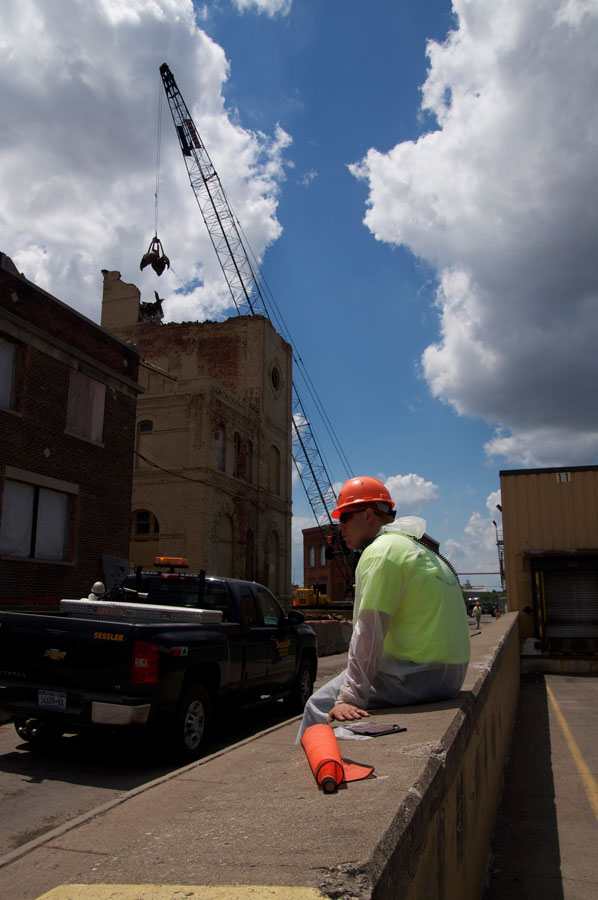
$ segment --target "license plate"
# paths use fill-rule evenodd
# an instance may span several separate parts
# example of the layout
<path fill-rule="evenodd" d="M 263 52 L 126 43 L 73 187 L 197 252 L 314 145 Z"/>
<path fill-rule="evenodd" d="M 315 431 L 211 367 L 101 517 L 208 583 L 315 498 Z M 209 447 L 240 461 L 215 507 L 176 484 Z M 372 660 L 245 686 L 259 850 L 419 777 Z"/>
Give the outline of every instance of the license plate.
<path fill-rule="evenodd" d="M 62 692 L 42 690 L 38 690 L 38 704 L 40 707 L 61 709 L 66 710 L 66 693 Z"/>

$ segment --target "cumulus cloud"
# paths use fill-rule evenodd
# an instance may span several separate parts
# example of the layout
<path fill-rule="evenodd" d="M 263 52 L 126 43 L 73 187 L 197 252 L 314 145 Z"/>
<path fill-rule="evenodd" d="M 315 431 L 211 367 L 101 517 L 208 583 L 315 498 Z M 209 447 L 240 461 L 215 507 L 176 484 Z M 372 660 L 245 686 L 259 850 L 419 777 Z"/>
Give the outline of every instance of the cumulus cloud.
<path fill-rule="evenodd" d="M 284 153 L 291 139 L 280 127 L 271 136 L 241 127 L 234 111 L 226 109 L 222 92 L 230 71 L 224 51 L 198 27 L 192 0 L 102 0 L 84 5 L 76 0 L 5 0 L 2 10 L 3 26 L 0 36 L 0 85 L 3 101 L 0 135 L 0 186 L 3 202 L 0 212 L 0 247 L 27 277 L 93 319 L 99 320 L 102 284 L 101 269 L 118 269 L 125 280 L 139 285 L 144 299 L 153 299 L 154 288 L 165 298 L 165 318 L 179 321 L 231 314 L 231 301 L 187 176 L 159 74 L 161 62 L 168 62 L 247 237 L 258 258 L 281 233 L 276 216 L 279 186 L 285 175 Z M 158 121 L 160 101 L 162 106 L 161 124 L 158 234 L 173 267 L 159 279 L 149 267 L 140 273 L 139 262 L 154 233 Z"/>
<path fill-rule="evenodd" d="M 487 518 L 477 511 L 471 515 L 466 526 L 461 540 L 447 539 L 442 548 L 442 553 L 448 557 L 455 568 L 462 575 L 460 579 L 462 584 L 467 580 L 474 584 L 498 588 L 500 587 L 500 578 L 498 557 L 497 538 L 502 539 L 502 521 L 500 511 L 496 508 L 500 501 L 500 491 L 494 491 L 486 499 Z"/>
<path fill-rule="evenodd" d="M 397 475 L 382 479 L 396 505 L 398 515 L 419 515 L 426 504 L 436 500 L 438 495 L 438 489 L 437 485 L 416 474 L 411 473 L 406 475 Z"/>
<path fill-rule="evenodd" d="M 271 17 L 277 14 L 285 15 L 289 13 L 292 5 L 292 0 L 233 0 L 235 6 L 241 11 L 253 9 L 258 12 L 263 13 Z"/>
<path fill-rule="evenodd" d="M 435 118 L 436 128 L 385 153 L 373 148 L 351 171 L 370 185 L 365 223 L 378 240 L 405 247 L 438 270 L 439 338 L 422 354 L 422 370 L 433 394 L 463 415 L 481 417 L 498 428 L 486 452 L 523 465 L 583 464 L 598 460 L 597 395 L 592 388 L 598 374 L 595 348 L 598 338 L 598 272 L 596 246 L 598 227 L 598 114 L 594 97 L 597 78 L 598 5 L 590 0 L 500 0 L 490 5 L 483 0 L 452 0 L 457 24 L 444 43 L 428 43 L 429 70 L 422 92 L 422 112 Z"/>

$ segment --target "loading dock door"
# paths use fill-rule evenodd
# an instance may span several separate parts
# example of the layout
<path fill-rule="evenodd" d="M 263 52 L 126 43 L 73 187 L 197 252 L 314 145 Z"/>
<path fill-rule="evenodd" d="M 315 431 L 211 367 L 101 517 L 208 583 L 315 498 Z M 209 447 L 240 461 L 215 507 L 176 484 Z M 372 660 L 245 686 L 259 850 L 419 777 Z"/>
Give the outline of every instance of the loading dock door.
<path fill-rule="evenodd" d="M 557 651 L 582 652 L 598 652 L 598 570 L 585 568 L 569 567 L 560 569 L 543 568 L 544 608 L 544 636 L 549 640 L 550 648 Z"/>

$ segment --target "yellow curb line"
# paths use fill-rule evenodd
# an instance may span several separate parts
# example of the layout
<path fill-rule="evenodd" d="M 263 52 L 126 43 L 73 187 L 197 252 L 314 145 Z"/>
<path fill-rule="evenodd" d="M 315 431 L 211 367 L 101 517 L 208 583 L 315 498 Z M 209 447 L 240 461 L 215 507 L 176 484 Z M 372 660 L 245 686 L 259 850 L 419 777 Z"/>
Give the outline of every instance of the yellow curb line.
<path fill-rule="evenodd" d="M 581 753 L 571 733 L 564 716 L 548 683 L 546 683 L 547 692 L 559 723 L 581 779 L 587 795 L 591 807 L 596 818 L 598 819 L 598 784 L 585 762 Z"/>
<path fill-rule="evenodd" d="M 201 885 L 146 884 L 129 885 L 124 884 L 70 884 L 56 887 L 36 899 L 39 900 L 321 900 L 325 896 L 316 888 L 288 886 L 234 885 L 205 886 Z"/>

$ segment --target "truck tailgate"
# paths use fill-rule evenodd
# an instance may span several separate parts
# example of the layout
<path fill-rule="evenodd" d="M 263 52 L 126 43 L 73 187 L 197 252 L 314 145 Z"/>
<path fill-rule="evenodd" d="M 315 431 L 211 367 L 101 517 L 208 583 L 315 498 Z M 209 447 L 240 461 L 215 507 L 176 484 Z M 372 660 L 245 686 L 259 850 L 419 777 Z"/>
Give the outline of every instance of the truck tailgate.
<path fill-rule="evenodd" d="M 124 623 L 94 622 L 70 618 L 4 613 L 2 617 L 0 632 L 0 679 L 3 683 L 47 685 L 52 688 L 71 688 L 87 690 L 98 688 L 102 690 L 126 689 L 129 683 L 131 646 L 135 638 L 135 627 Z"/>

